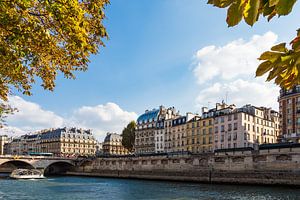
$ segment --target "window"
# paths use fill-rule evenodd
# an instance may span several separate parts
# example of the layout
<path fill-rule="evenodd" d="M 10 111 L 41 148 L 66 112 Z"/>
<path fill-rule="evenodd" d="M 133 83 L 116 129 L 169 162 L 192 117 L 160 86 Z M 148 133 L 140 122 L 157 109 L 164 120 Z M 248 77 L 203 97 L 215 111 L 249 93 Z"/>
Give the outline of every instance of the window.
<path fill-rule="evenodd" d="M 209 134 L 212 134 L 212 128 L 209 128 Z"/>
<path fill-rule="evenodd" d="M 232 124 L 228 124 L 228 131 L 231 131 L 232 129 Z"/>
<path fill-rule="evenodd" d="M 209 140 L 209 144 L 212 144 L 212 137 L 210 135 Z"/>
<path fill-rule="evenodd" d="M 234 123 L 234 130 L 237 130 L 237 123 Z"/>
<path fill-rule="evenodd" d="M 203 121 L 203 126 L 206 126 L 206 121 Z"/>
<path fill-rule="evenodd" d="M 231 121 L 232 119 L 232 115 L 228 115 L 228 121 Z"/>
<path fill-rule="evenodd" d="M 215 129 L 215 133 L 218 133 L 218 127 L 216 125 Z"/>
<path fill-rule="evenodd" d="M 221 117 L 221 123 L 224 123 L 224 117 Z"/>
<path fill-rule="evenodd" d="M 221 135 L 221 142 L 224 142 L 224 135 Z"/>
<path fill-rule="evenodd" d="M 222 125 L 221 128 L 221 132 L 224 132 L 225 130 L 224 125 Z"/>
<path fill-rule="evenodd" d="M 234 120 L 237 120 L 238 118 L 238 114 L 236 112 L 234 115 Z"/>
<path fill-rule="evenodd" d="M 202 129 L 204 130 L 202 131 L 204 136 L 206 133 L 206 129 Z"/>
<path fill-rule="evenodd" d="M 237 140 L 237 133 L 234 133 L 233 138 L 233 140 Z"/>

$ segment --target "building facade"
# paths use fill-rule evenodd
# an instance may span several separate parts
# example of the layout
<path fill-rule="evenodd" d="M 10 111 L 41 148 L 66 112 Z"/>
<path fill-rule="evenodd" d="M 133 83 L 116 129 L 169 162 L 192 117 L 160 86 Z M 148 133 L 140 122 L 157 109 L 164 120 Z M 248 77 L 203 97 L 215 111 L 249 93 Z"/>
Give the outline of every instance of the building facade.
<path fill-rule="evenodd" d="M 122 145 L 122 136 L 118 134 L 114 133 L 107 133 L 107 134 L 102 145 L 103 150 L 103 154 L 106 155 L 125 155 L 129 153 L 127 149 Z"/>
<path fill-rule="evenodd" d="M 6 145 L 6 154 L 19 155 L 25 155 L 33 153 L 51 153 L 55 156 L 91 156 L 95 155 L 95 151 L 96 141 L 93 136 L 90 130 L 86 130 L 74 128 L 68 128 L 64 127 L 66 128 L 50 129 L 41 131 L 36 134 L 28 135 L 24 135 L 14 139 Z"/>
<path fill-rule="evenodd" d="M 276 143 L 279 135 L 279 113 L 270 109 L 262 107 L 256 107 L 251 105 L 247 105 L 240 108 L 236 108 L 233 106 L 225 106 L 225 104 L 223 109 L 217 111 L 214 118 L 214 149 L 226 149 L 235 148 L 254 147 L 255 144 L 272 143 Z"/>
<path fill-rule="evenodd" d="M 137 122 L 137 126 L 135 132 L 135 144 L 134 146 L 136 154 L 147 154 L 164 152 L 165 147 L 166 133 L 165 127 L 167 123 L 171 123 L 169 122 L 178 115 L 174 107 L 168 108 L 161 106 L 158 108 L 160 109 L 146 110 L 145 113 L 138 117 Z"/>
<path fill-rule="evenodd" d="M 155 153 L 161 153 L 165 152 L 165 147 L 166 143 L 165 141 L 169 134 L 168 133 L 168 126 L 169 124 L 171 128 L 172 122 L 172 120 L 178 117 L 179 117 L 179 115 L 174 107 L 171 107 L 166 109 L 163 107 L 161 107 L 161 110 L 159 115 L 158 116 L 158 120 L 156 124 L 155 137 L 156 141 L 155 142 Z"/>
<path fill-rule="evenodd" d="M 280 90 L 280 95 L 278 99 L 279 105 L 279 112 L 281 116 L 280 121 L 281 128 L 282 132 L 282 135 L 286 138 L 295 138 L 299 137 L 300 139 L 300 85 L 299 85 L 289 90 L 283 89 Z"/>
<path fill-rule="evenodd" d="M 9 141 L 8 142 L 9 139 L 7 135 L 0 135 L 0 155 L 3 155 L 5 152 L 5 146 Z"/>

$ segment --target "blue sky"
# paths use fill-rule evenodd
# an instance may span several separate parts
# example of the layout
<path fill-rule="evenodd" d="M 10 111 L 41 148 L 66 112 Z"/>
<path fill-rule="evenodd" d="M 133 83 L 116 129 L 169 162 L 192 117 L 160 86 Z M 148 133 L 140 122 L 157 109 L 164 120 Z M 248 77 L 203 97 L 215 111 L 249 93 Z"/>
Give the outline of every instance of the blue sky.
<path fill-rule="evenodd" d="M 231 56 L 235 57 L 235 53 L 226 45 L 239 43 L 232 49 L 238 51 L 248 45 L 258 45 L 269 38 L 269 45 L 283 41 L 289 41 L 295 36 L 299 23 L 300 13 L 293 12 L 291 15 L 274 19 L 269 23 L 263 18 L 253 27 L 247 26 L 244 22 L 234 28 L 228 28 L 225 21 L 226 17 L 226 11 L 206 4 L 206 0 L 112 0 L 106 11 L 107 18 L 105 22 L 110 39 L 105 41 L 106 47 L 100 49 L 99 54 L 92 56 L 88 71 L 83 73 L 77 73 L 77 80 L 67 80 L 62 77 L 58 77 L 55 92 L 44 91 L 39 85 L 34 86 L 33 95 L 29 97 L 16 93 L 24 102 L 31 102 L 39 106 L 41 110 L 50 112 L 64 119 L 74 118 L 74 112 L 85 106 L 92 107 L 112 102 L 120 107 L 123 111 L 140 114 L 146 109 L 157 107 L 161 105 L 174 106 L 183 113 L 188 111 L 199 112 L 201 105 L 213 104 L 225 97 L 225 92 L 229 93 L 229 104 L 240 95 L 232 86 L 233 81 L 241 80 L 234 85 L 247 84 L 254 81 L 254 72 L 237 74 L 233 77 L 228 77 L 220 72 L 216 72 L 216 76 L 203 79 L 201 73 L 210 73 L 204 69 L 211 62 L 210 51 L 204 48 L 211 45 L 220 50 L 215 59 L 222 55 L 226 59 L 227 51 L 231 51 Z M 19 123 L 20 118 L 14 117 L 8 120 L 9 125 L 22 129 L 25 125 Z M 218 94 L 211 95 L 206 89 L 212 87 L 219 88 Z M 276 100 L 265 102 L 256 102 L 265 106 L 274 106 Z M 101 135 L 107 131 L 120 131 L 120 128 L 113 129 L 101 129 Z M 25 127 L 39 128 L 43 126 L 34 126 L 34 119 Z M 252 44 L 253 35 L 257 35 L 262 38 Z M 270 88 L 275 92 L 274 85 L 268 85 L 263 89 Z M 257 53 L 248 59 L 256 59 Z M 247 102 L 238 99 L 237 104 Z M 299 10 L 299 1 L 294 10 Z M 217 63 L 212 70 L 218 68 Z M 275 99 L 273 94 L 269 99 Z M 239 70 L 239 68 L 232 68 L 232 70 Z M 263 85 L 263 80 L 258 83 Z M 243 42 L 237 42 L 243 38 Z M 267 50 L 267 46 L 261 48 Z M 202 49 L 201 54 L 197 54 Z M 122 121 L 122 125 L 126 122 Z"/>

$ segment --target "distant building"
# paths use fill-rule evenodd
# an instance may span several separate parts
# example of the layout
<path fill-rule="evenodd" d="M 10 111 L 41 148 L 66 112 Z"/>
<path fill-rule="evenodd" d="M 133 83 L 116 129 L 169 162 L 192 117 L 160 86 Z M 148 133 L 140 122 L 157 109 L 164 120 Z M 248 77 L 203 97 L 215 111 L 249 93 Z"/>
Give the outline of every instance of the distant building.
<path fill-rule="evenodd" d="M 138 117 L 137 122 L 137 124 L 135 132 L 135 143 L 134 147 L 135 149 L 135 153 L 140 154 L 151 153 L 155 153 L 155 138 L 156 124 L 161 109 L 154 109 L 150 111 L 146 109 L 145 113 Z"/>
<path fill-rule="evenodd" d="M 224 108 L 220 110 L 215 113 L 214 122 L 215 131 L 214 140 L 214 149 L 238 148 L 247 147 L 254 147 L 254 144 L 272 143 L 276 143 L 279 135 L 279 113 L 269 108 L 260 107 L 256 107 L 251 105 L 246 105 L 240 108 L 236 108 L 233 106 L 224 106 Z"/>
<path fill-rule="evenodd" d="M 281 116 L 280 123 L 282 131 L 282 134 L 284 138 L 300 138 L 300 85 L 299 85 L 289 90 L 283 89 L 280 90 L 280 95 L 278 99 L 279 105 L 279 112 Z"/>
<path fill-rule="evenodd" d="M 167 148 L 166 152 L 179 152 L 188 151 L 190 143 L 191 140 L 188 137 L 187 126 L 187 122 L 192 119 L 195 115 L 194 115 L 191 113 L 187 113 L 186 116 L 182 116 L 178 117 L 177 118 L 172 120 L 172 126 L 171 131 L 168 136 L 169 141 L 168 142 L 166 146 Z"/>
<path fill-rule="evenodd" d="M 122 145 L 122 136 L 118 134 L 114 133 L 107 133 L 107 134 L 102 145 L 103 147 L 103 154 L 106 155 L 124 155 L 128 154 L 128 150 Z"/>
<path fill-rule="evenodd" d="M 165 139 L 167 135 L 165 127 L 172 123 L 172 119 L 178 117 L 178 113 L 176 113 L 175 107 L 167 108 L 163 107 L 165 106 L 160 106 L 159 109 L 147 110 L 146 109 L 145 113 L 138 117 L 137 122 L 135 133 L 135 143 L 134 147 L 135 149 L 135 153 L 140 154 L 147 154 L 164 152 L 166 147 Z"/>
<path fill-rule="evenodd" d="M 212 152 L 213 148 L 213 141 L 214 135 L 213 131 L 214 123 L 214 118 L 212 117 L 203 117 L 195 116 L 193 119 L 188 122 L 187 127 L 187 141 L 188 145 L 187 150 L 194 153 L 197 153 Z"/>
<path fill-rule="evenodd" d="M 87 130 L 75 128 L 68 128 L 63 128 L 53 129 L 41 131 L 40 136 L 40 141 L 39 145 L 40 147 L 40 151 L 44 153 L 52 153 L 58 156 L 91 156 L 95 155 L 96 147 L 96 141 L 93 136 L 91 130 Z"/>
<path fill-rule="evenodd" d="M 169 135 L 167 131 L 167 129 L 168 123 L 172 122 L 172 120 L 180 116 L 177 113 L 175 108 L 173 107 L 166 109 L 165 108 L 161 106 L 160 109 L 160 114 L 158 115 L 158 119 L 156 123 L 156 129 L 154 130 L 155 140 L 155 153 L 160 153 L 165 152 L 165 144 L 166 144 L 165 140 L 168 136 Z M 170 122 L 167 122 L 169 121 L 170 119 Z"/>
<path fill-rule="evenodd" d="M 97 141 L 96 146 L 96 154 L 95 152 L 96 156 L 104 155 L 103 154 L 103 143 L 101 143 Z"/>
<path fill-rule="evenodd" d="M 86 156 L 95 155 L 96 145 L 96 141 L 93 136 L 90 130 L 86 130 L 74 128 L 67 128 L 63 128 L 43 130 L 36 134 L 28 135 L 23 135 L 17 138 L 14 138 L 11 142 L 6 145 L 6 153 L 14 155 L 26 155 L 32 153 L 52 153 L 56 156 Z"/>
<path fill-rule="evenodd" d="M 3 155 L 5 151 L 5 144 L 9 143 L 8 142 L 8 138 L 9 139 L 7 135 L 0 135 L 0 155 Z"/>

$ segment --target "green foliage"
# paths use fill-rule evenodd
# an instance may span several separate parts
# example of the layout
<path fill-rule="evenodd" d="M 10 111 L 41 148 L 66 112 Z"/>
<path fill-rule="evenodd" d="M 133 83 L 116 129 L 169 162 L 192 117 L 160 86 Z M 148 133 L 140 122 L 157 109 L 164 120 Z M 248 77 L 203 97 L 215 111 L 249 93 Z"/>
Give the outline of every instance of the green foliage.
<path fill-rule="evenodd" d="M 97 54 L 99 46 L 104 46 L 102 39 L 108 37 L 102 20 L 105 18 L 104 9 L 110 0 L 13 0 L 9 1 L 5 0 L 0 0 L 0 99 L 7 100 L 7 96 L 12 86 L 25 94 L 30 95 L 31 86 L 35 83 L 35 78 L 41 78 L 43 89 L 54 90 L 56 76 L 60 72 L 67 78 L 74 78 L 73 71 L 86 71 L 90 54 Z"/>
<path fill-rule="evenodd" d="M 133 148 L 135 140 L 135 131 L 136 125 L 135 121 L 131 121 L 127 126 L 127 127 L 124 128 L 121 135 L 122 135 L 122 145 L 130 151 L 128 152 L 132 152 L 133 150 Z"/>
<path fill-rule="evenodd" d="M 297 0 L 208 0 L 208 3 L 220 8 L 228 8 L 227 15 L 227 22 L 228 26 L 234 26 L 238 24 L 243 18 L 247 24 L 251 26 L 257 21 L 261 15 L 269 20 L 271 20 L 274 16 L 278 16 L 287 15 L 291 12 L 293 7 Z"/>
<path fill-rule="evenodd" d="M 300 31 L 298 30 L 297 37 L 290 43 L 291 47 L 290 49 L 283 43 L 273 46 L 270 51 L 265 52 L 260 56 L 259 60 L 263 61 L 257 69 L 256 76 L 261 76 L 268 73 L 267 81 L 275 80 L 276 84 L 284 88 L 288 89 L 296 85 L 300 84 L 300 72 L 299 74 L 300 66 Z M 275 16 L 279 16 L 288 15 L 292 10 L 297 0 L 208 0 L 208 3 L 220 8 L 228 8 L 227 15 L 227 23 L 229 27 L 237 25 L 243 19 L 248 25 L 253 26 L 255 22 L 257 22 L 260 16 L 266 17 L 269 21 Z"/>
<path fill-rule="evenodd" d="M 263 61 L 259 66 L 256 72 L 256 76 L 260 76 L 268 72 L 270 73 L 267 78 L 267 82 L 275 79 L 275 83 L 283 87 L 288 89 L 296 85 L 300 84 L 300 78 L 299 74 L 300 66 L 300 34 L 298 31 L 298 36 L 291 42 L 292 48 L 290 50 L 286 48 L 286 43 L 282 43 L 275 46 L 271 48 L 271 51 L 264 52 L 259 59 Z"/>

